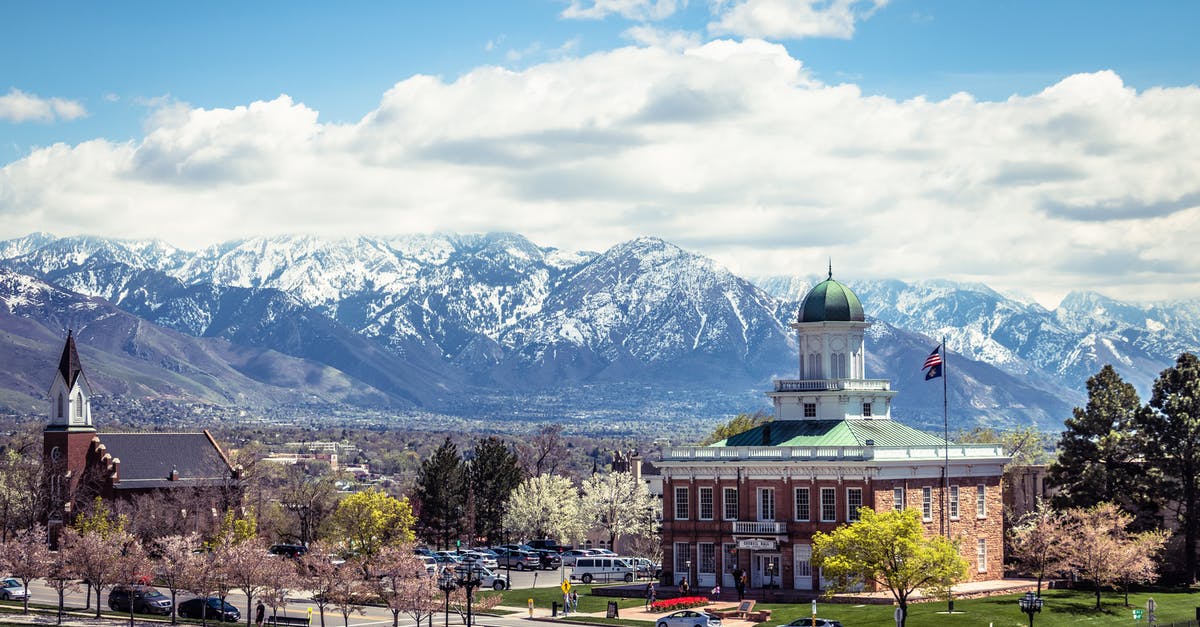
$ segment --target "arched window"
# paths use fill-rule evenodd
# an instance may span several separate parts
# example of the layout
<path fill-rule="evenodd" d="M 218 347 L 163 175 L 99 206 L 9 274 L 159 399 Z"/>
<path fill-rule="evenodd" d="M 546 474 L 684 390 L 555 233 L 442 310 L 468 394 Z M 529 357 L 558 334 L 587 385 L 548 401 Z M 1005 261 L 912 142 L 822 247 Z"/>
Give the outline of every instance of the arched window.
<path fill-rule="evenodd" d="M 57 418 L 64 418 L 64 395 L 60 392 L 57 398 Z"/>
<path fill-rule="evenodd" d="M 75 413 L 76 417 L 84 417 L 83 406 L 83 397 L 82 392 L 77 392 L 76 401 L 76 409 Z"/>

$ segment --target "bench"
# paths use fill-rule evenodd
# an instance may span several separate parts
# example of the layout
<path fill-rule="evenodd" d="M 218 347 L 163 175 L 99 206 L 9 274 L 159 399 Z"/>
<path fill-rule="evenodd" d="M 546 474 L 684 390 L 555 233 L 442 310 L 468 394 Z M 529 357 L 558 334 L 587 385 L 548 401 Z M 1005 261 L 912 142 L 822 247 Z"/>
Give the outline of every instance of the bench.
<path fill-rule="evenodd" d="M 769 610 L 760 610 L 756 612 L 748 612 L 746 618 L 753 622 L 766 622 L 771 620 L 771 615 L 772 611 L 768 609 Z"/>
<path fill-rule="evenodd" d="M 310 619 L 306 617 L 296 617 L 278 616 L 273 615 L 265 617 L 265 625 L 272 625 L 280 627 L 307 627 L 310 623 Z"/>
<path fill-rule="evenodd" d="M 717 610 L 705 610 L 710 614 L 723 620 L 735 618 L 742 619 L 748 618 L 751 613 L 756 602 L 755 600 L 743 600 L 737 607 L 724 608 Z M 770 611 L 766 610 L 767 614 L 769 618 Z"/>

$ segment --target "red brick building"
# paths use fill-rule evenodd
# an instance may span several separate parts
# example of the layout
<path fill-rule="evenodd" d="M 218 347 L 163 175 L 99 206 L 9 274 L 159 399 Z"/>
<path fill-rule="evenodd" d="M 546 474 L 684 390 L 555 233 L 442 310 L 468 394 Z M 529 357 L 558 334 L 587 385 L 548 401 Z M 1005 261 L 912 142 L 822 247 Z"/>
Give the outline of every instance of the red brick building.
<path fill-rule="evenodd" d="M 80 509 L 97 496 L 106 500 L 130 503 L 137 497 L 160 491 L 173 492 L 181 505 L 174 513 L 182 517 L 199 515 L 198 507 L 202 502 L 207 510 L 229 506 L 238 496 L 240 471 L 232 467 L 224 452 L 207 431 L 188 433 L 99 433 L 95 425 L 90 401 L 93 391 L 82 368 L 73 334 L 69 332 L 48 396 L 48 423 L 43 432 L 44 454 L 49 497 L 48 522 L 52 535 Z M 200 528 L 211 524 L 214 512 L 204 511 L 205 521 L 192 526 Z"/>
<path fill-rule="evenodd" d="M 751 588 L 772 587 L 804 593 L 818 591 L 824 586 L 811 562 L 812 535 L 857 520 L 859 507 L 918 509 L 928 534 L 946 534 L 959 541 L 972 581 L 1003 578 L 1002 470 L 1008 459 L 999 445 L 958 445 L 891 420 L 891 382 L 865 378 L 864 332 L 869 327 L 856 294 L 830 277 L 807 294 L 795 324 L 800 349 L 799 378 L 776 381 L 768 395 L 774 402 L 774 421 L 706 447 L 666 448 L 660 465 L 664 481 L 663 560 L 664 575 L 674 584 L 686 575 L 693 590 L 734 586 L 733 571 L 747 571 Z"/>

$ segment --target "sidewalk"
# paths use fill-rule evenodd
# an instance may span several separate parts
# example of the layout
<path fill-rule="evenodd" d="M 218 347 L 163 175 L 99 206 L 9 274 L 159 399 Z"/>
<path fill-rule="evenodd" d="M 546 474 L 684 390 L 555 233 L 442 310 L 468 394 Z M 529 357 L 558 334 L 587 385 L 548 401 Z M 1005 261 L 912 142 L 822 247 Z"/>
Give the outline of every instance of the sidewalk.
<path fill-rule="evenodd" d="M 638 606 L 620 609 L 619 617 L 622 619 L 654 622 L 660 617 L 668 615 L 674 612 L 649 612 L 642 604 Z M 747 627 L 763 625 L 759 623 L 738 619 L 723 619 L 721 627 Z M 504 606 L 497 606 L 497 610 L 519 612 L 508 617 L 529 619 L 528 607 Z M 533 620 L 555 620 L 564 616 L 561 611 L 557 617 L 551 617 L 551 610 L 544 608 L 534 608 Z M 567 616 L 577 618 L 583 617 L 594 618 L 605 618 L 607 614 L 606 610 L 595 612 L 574 612 Z M 713 602 L 701 607 L 692 609 L 712 609 L 729 607 L 736 604 L 736 601 L 732 603 L 726 602 Z"/>

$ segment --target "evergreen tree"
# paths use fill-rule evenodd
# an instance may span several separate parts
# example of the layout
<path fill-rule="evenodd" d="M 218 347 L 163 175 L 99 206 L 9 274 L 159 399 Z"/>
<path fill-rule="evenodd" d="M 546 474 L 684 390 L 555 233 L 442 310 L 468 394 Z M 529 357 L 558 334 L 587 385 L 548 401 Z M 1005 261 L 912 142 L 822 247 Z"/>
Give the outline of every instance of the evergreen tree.
<path fill-rule="evenodd" d="M 478 440 L 473 451 L 473 457 L 467 474 L 474 507 L 474 535 L 489 545 L 499 544 L 503 537 L 503 518 L 511 493 L 524 479 L 517 454 L 499 438 L 493 436 Z"/>
<path fill-rule="evenodd" d="M 468 495 L 465 468 L 456 446 L 447 436 L 444 441 L 429 458 L 423 461 L 416 480 L 415 493 L 418 509 L 418 531 L 422 537 L 443 549 L 449 547 L 452 541 L 460 538 L 466 525 Z"/>
<path fill-rule="evenodd" d="M 1147 474 L 1162 474 L 1162 494 L 1168 501 L 1176 504 L 1177 513 L 1182 523 L 1184 539 L 1184 566 L 1188 581 L 1195 581 L 1197 574 L 1197 536 L 1200 526 L 1198 479 L 1200 472 L 1200 360 L 1194 354 L 1184 353 L 1179 356 L 1175 365 L 1163 371 L 1155 381 L 1150 406 L 1152 410 L 1142 416 Z"/>
<path fill-rule="evenodd" d="M 1065 421 L 1066 428 L 1058 444 L 1058 457 L 1049 469 L 1047 483 L 1060 489 L 1052 501 L 1056 509 L 1090 506 L 1105 500 L 1122 499 L 1121 505 L 1132 511 L 1140 510 L 1143 504 L 1133 503 L 1134 495 L 1146 492 L 1133 489 L 1140 477 L 1144 477 L 1137 462 L 1140 455 L 1140 439 L 1136 433 L 1138 417 L 1142 410 L 1141 402 L 1133 386 L 1123 380 L 1110 365 L 1106 365 L 1087 381 L 1088 399 L 1086 407 L 1074 409 L 1073 416 Z"/>
<path fill-rule="evenodd" d="M 733 436 L 771 421 L 774 417 L 762 411 L 758 411 L 752 414 L 743 413 L 735 416 L 727 422 L 718 424 L 712 433 L 699 442 L 697 446 L 706 446 Z"/>

